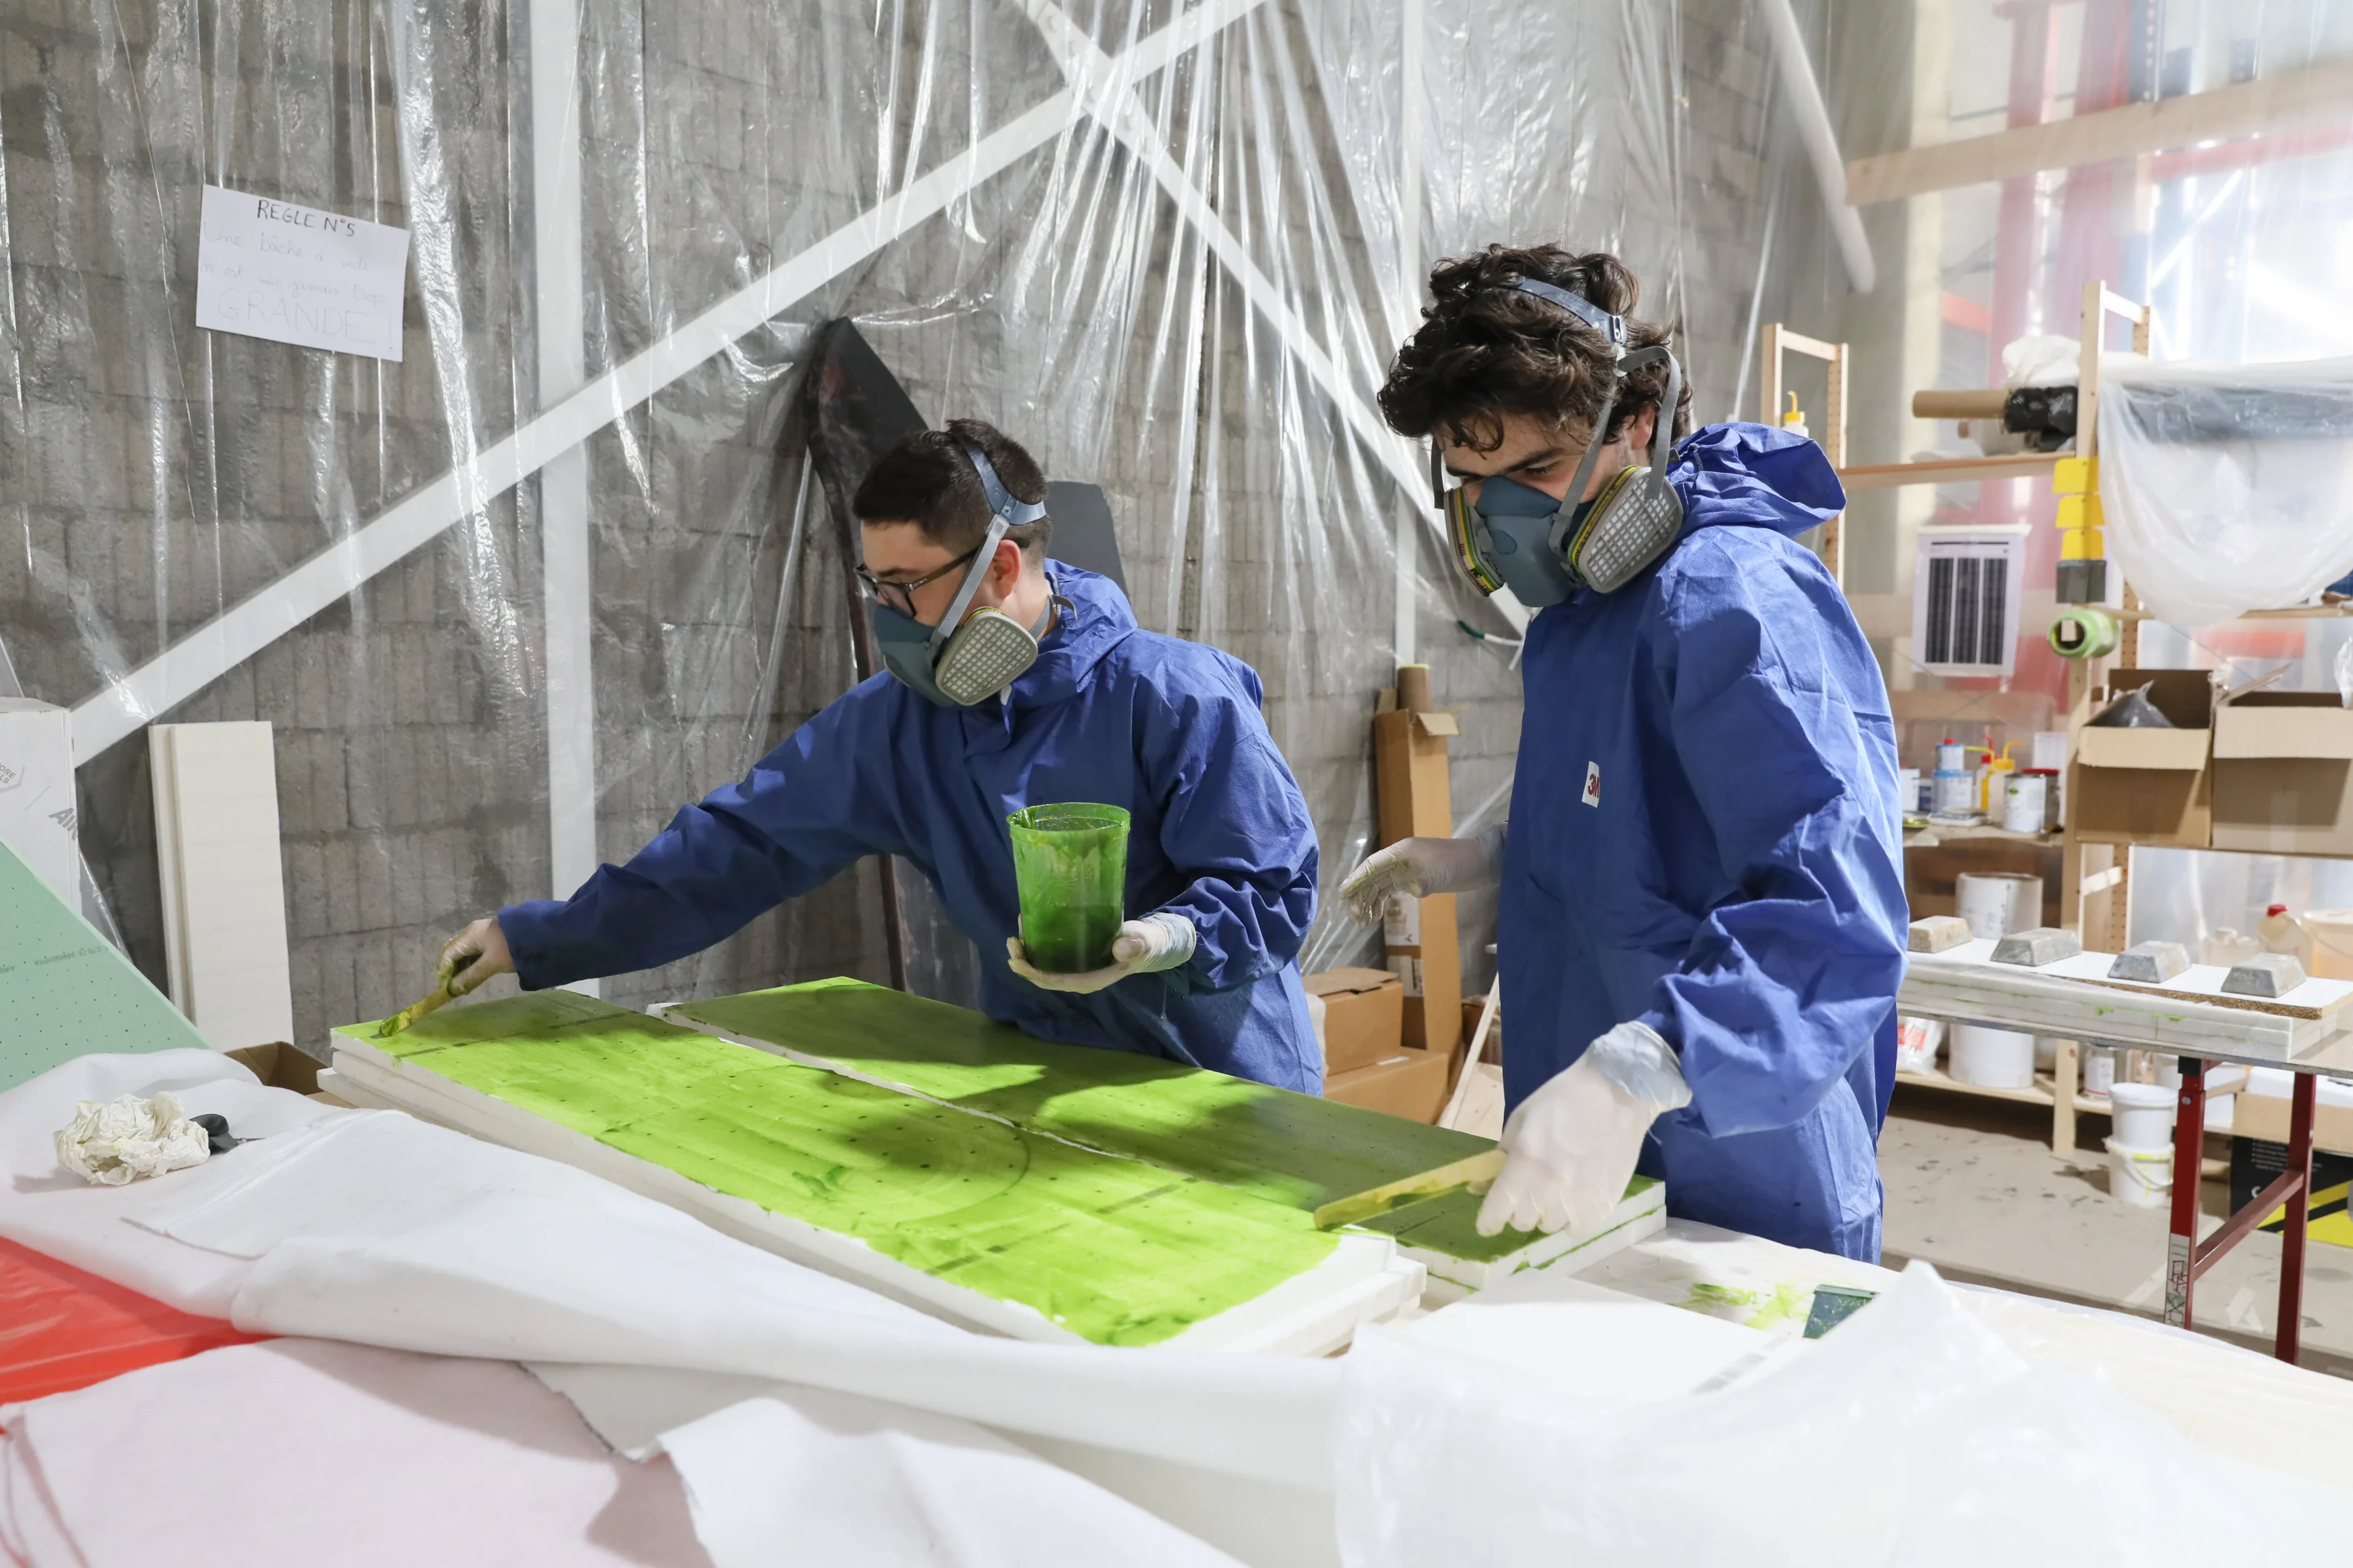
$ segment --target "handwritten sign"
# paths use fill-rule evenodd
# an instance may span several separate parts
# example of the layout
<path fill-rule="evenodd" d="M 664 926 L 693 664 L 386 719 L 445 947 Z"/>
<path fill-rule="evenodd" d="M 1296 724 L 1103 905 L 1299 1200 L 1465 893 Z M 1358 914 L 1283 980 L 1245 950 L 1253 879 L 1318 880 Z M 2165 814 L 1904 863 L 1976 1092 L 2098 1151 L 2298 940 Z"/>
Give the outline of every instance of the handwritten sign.
<path fill-rule="evenodd" d="M 294 204 L 208 186 L 203 192 L 196 314 L 198 327 L 398 362 L 403 353 L 402 313 L 408 231 Z"/>

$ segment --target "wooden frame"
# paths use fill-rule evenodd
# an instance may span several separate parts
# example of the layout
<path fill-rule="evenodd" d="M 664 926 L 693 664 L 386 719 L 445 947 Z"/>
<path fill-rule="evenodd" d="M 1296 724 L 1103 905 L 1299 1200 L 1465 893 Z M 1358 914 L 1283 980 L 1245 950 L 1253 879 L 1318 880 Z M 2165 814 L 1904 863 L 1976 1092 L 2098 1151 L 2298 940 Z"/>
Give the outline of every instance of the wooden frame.
<path fill-rule="evenodd" d="M 1760 386 L 1761 423 L 1778 428 L 1783 388 L 1782 357 L 1785 353 L 1797 353 L 1824 363 L 1828 368 L 1828 388 L 1819 444 L 1843 478 L 1847 456 L 1847 405 L 1849 344 L 1826 342 L 1791 331 L 1778 321 L 1763 327 Z M 1834 580 L 1843 584 L 1841 513 L 1822 524 L 1821 556 Z"/>

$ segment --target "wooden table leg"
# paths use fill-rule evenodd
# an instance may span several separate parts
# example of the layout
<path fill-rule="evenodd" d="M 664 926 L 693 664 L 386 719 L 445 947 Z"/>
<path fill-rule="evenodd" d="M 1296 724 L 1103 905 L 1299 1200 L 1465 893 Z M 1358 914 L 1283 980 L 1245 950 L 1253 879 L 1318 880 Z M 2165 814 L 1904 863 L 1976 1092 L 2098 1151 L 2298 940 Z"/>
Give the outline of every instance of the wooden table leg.
<path fill-rule="evenodd" d="M 2171 1214 L 2164 1301 L 2164 1321 L 2186 1329 L 2191 1326 L 2192 1263 L 2197 1237 L 2202 1162 L 2205 1094 L 2202 1059 L 2185 1056 L 2179 1058 L 2181 1082 L 2177 1106 Z"/>
<path fill-rule="evenodd" d="M 2052 1147 L 2054 1154 L 2071 1157 L 2076 1148 L 2075 1101 L 2080 1079 L 2081 1046 L 2075 1040 L 2059 1039 L 2054 1047 Z"/>
<path fill-rule="evenodd" d="M 2311 1195 L 2311 1168 L 2317 1078 L 2310 1073 L 2293 1074 L 2291 1126 L 2286 1158 L 2286 1173 L 2302 1175 L 2301 1187 L 2291 1195 L 2285 1213 L 2281 1263 L 2282 1274 L 2275 1349 L 2277 1358 L 2294 1364 L 2298 1361 L 2301 1321 L 2301 1293 Z"/>

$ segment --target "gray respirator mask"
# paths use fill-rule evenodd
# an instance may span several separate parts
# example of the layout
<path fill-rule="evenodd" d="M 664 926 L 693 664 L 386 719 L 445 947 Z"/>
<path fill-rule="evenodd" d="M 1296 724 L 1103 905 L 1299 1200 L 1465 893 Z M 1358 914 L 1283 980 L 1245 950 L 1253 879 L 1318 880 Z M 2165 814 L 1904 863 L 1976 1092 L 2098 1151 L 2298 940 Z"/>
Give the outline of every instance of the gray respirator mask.
<path fill-rule="evenodd" d="M 1035 626 L 1027 627 L 994 607 L 970 608 L 971 602 L 1009 528 L 1033 523 L 1047 515 L 1045 504 L 1018 500 L 1005 488 L 984 452 L 973 444 L 958 443 L 979 476 L 991 514 L 991 523 L 948 608 L 935 626 L 926 625 L 883 604 L 872 608 L 873 630 L 880 655 L 892 675 L 937 706 L 969 707 L 1009 688 L 1036 660 L 1055 608 L 1050 600 Z"/>
<path fill-rule="evenodd" d="M 1593 426 L 1594 435 L 1566 495 L 1582 497 L 1595 469 L 1611 416 L 1630 370 L 1662 362 L 1668 368 L 1667 386 L 1655 418 L 1650 464 L 1625 467 L 1588 503 L 1557 499 L 1505 476 L 1484 480 L 1475 505 L 1461 486 L 1448 488 L 1435 441 L 1430 455 L 1433 488 L 1461 567 L 1484 595 L 1508 586 L 1522 604 L 1534 610 L 1564 602 L 1584 586 L 1607 594 L 1623 585 L 1666 552 L 1682 532 L 1683 505 L 1666 475 L 1672 455 L 1672 425 L 1681 393 L 1681 366 L 1664 345 L 1626 352 L 1624 322 L 1567 289 L 1532 279 L 1514 279 L 1510 286 L 1567 310 L 1603 333 L 1618 354 L 1615 378 Z"/>

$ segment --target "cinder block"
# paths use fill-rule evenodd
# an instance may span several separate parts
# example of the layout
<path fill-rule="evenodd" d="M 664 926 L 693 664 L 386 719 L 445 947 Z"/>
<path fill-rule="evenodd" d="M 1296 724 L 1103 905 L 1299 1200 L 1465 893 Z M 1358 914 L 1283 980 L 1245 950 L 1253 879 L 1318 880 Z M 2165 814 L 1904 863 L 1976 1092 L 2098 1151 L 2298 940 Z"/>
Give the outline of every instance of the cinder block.
<path fill-rule="evenodd" d="M 2221 987 L 2225 994 L 2273 1000 L 2284 996 L 2303 984 L 2307 977 L 2300 963 L 2290 954 L 2264 953 L 2232 966 Z"/>
<path fill-rule="evenodd" d="M 1947 951 L 1965 944 L 1972 938 L 1967 921 L 1956 916 L 1932 916 L 1911 921 L 1906 949 L 1911 952 L 1933 953 Z"/>

